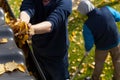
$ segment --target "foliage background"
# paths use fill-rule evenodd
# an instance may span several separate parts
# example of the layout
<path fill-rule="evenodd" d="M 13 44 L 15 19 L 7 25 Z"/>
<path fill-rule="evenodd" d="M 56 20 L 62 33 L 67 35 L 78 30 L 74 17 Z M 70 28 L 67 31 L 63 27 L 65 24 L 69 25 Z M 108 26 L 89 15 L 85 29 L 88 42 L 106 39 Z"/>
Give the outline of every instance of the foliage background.
<path fill-rule="evenodd" d="M 86 18 L 86 16 L 84 16 L 80 15 L 78 11 L 76 9 L 78 4 L 80 0 L 73 0 L 73 11 L 70 17 L 69 18 L 69 22 L 68 26 L 69 34 L 70 45 L 69 50 L 69 63 L 70 63 L 69 67 L 70 75 L 73 76 L 74 72 L 75 72 L 77 67 L 83 56 L 85 51 L 84 48 L 84 43 L 82 35 L 82 26 L 84 22 L 84 21 Z M 94 68 L 94 46 L 89 55 L 84 61 L 80 67 L 80 71 L 77 75 L 75 79 L 76 80 L 83 80 L 85 77 L 90 76 L 91 76 L 92 73 Z M 113 67 L 112 65 L 111 58 L 108 54 L 108 56 L 105 62 L 104 66 L 105 66 L 101 76 L 102 80 L 111 80 L 113 71 Z M 19 10 L 22 0 L 8 0 L 8 1 L 13 12 L 17 19 L 19 16 Z M 107 3 L 112 3 L 116 0 L 91 0 L 95 6 L 102 6 Z M 119 3 L 115 4 L 111 4 L 113 5 L 107 4 L 109 5 L 119 11 L 120 11 L 120 7 Z M 118 22 L 117 24 L 119 29 L 120 29 L 119 26 L 120 28 L 120 23 Z"/>

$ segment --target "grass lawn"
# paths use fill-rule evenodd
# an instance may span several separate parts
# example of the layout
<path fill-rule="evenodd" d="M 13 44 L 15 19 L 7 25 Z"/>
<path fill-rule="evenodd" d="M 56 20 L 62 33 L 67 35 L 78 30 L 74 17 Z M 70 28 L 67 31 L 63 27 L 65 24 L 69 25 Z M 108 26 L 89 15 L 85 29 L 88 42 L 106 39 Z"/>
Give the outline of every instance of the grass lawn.
<path fill-rule="evenodd" d="M 81 16 L 77 11 L 73 11 L 72 15 L 70 16 L 69 27 L 68 25 L 69 35 L 70 41 L 69 56 L 69 58 L 70 64 L 69 69 L 72 76 L 74 72 L 75 72 L 76 68 L 78 65 L 84 54 L 84 43 L 82 35 L 82 27 L 83 23 L 86 18 L 85 16 Z M 94 68 L 94 48 L 93 48 L 90 53 L 88 57 L 87 56 L 80 68 L 80 72 L 76 77 L 75 79 L 78 80 L 82 80 L 87 76 L 91 76 L 92 73 Z M 102 80 L 111 80 L 112 75 L 113 71 L 113 67 L 112 65 L 111 58 L 109 55 L 104 65 L 105 66 L 103 72 L 101 76 Z M 120 10 L 120 6 L 119 4 L 115 4 L 115 5 L 110 6 L 118 10 L 119 12 Z M 99 1 L 101 0 L 95 0 L 97 2 L 95 3 L 97 6 L 98 2 L 100 5 Z M 120 30 L 120 22 L 117 23 L 119 28 Z"/>
<path fill-rule="evenodd" d="M 72 76 L 73 74 L 76 70 L 77 65 L 78 65 L 82 58 L 84 54 L 84 43 L 82 35 L 82 27 L 83 23 L 86 18 L 85 16 L 81 16 L 76 10 L 74 10 L 69 18 L 69 22 L 68 26 L 69 36 L 70 43 L 69 54 L 69 63 L 70 63 L 69 67 L 70 75 Z M 79 73 L 76 77 L 75 80 L 82 80 L 87 76 L 91 76 L 92 73 L 94 68 L 94 48 L 93 48 L 90 53 L 88 57 L 87 56 L 80 68 L 80 72 Z M 112 61 L 111 63 L 111 58 L 109 55 L 104 65 L 105 65 L 103 72 L 101 76 L 102 80 L 111 80 L 112 75 L 113 71 L 112 68 L 113 70 Z M 13 11 L 16 17 L 18 17 L 19 13 L 19 5 L 21 4 L 21 0 L 8 0 L 11 6 L 11 8 Z M 112 5 L 110 6 L 118 10 L 119 11 L 120 11 L 120 7 L 119 2 L 118 4 Z M 101 0 L 95 0 L 94 3 L 96 5 L 102 5 L 105 3 L 101 3 Z M 120 23 L 117 23 L 119 27 L 120 27 Z"/>

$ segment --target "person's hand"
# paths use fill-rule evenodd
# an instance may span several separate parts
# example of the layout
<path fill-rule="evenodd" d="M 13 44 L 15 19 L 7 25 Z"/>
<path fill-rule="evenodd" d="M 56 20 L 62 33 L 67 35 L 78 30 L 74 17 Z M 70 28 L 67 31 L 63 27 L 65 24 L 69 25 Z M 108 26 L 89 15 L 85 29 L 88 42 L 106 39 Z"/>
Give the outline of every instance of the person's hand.
<path fill-rule="evenodd" d="M 86 56 L 88 56 L 89 52 L 86 51 L 84 54 Z"/>
<path fill-rule="evenodd" d="M 32 25 L 29 23 L 28 25 L 29 29 L 28 33 L 29 37 L 30 40 L 34 34 L 35 36 L 35 31 L 33 27 L 32 29 Z"/>

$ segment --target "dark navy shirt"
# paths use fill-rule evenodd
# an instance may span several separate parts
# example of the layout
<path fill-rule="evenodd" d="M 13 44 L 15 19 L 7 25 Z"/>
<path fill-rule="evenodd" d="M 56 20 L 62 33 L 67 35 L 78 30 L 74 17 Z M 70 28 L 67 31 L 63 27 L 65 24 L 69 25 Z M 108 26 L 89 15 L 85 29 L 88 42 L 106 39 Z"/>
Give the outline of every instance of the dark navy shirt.
<path fill-rule="evenodd" d="M 100 50 L 107 50 L 116 46 L 119 44 L 119 34 L 116 23 L 118 21 L 120 21 L 120 13 L 118 12 L 114 9 L 108 6 L 104 7 L 103 7 L 99 9 L 96 8 L 92 11 L 87 14 L 88 16 L 88 18 L 85 23 L 83 27 L 83 34 L 85 42 L 85 47 L 86 51 L 90 51 L 94 44 L 95 44 L 96 48 Z"/>
<path fill-rule="evenodd" d="M 68 34 L 67 27 L 68 21 L 68 17 L 70 14 L 72 10 L 72 1 L 70 0 L 50 0 L 50 4 L 49 2 L 46 6 L 43 5 L 42 0 L 23 0 L 23 1 L 22 5 L 20 9 L 21 11 L 25 11 L 29 14 L 31 18 L 30 22 L 33 24 L 34 24 L 47 20 L 45 21 L 50 21 L 52 24 L 52 31 L 49 33 L 42 34 L 38 34 L 34 36 L 33 35 L 32 42 L 33 40 L 33 45 L 34 53 L 38 55 L 46 57 L 51 57 L 49 56 L 54 57 L 54 56 L 58 57 L 62 57 L 66 54 L 69 43 L 68 40 Z"/>

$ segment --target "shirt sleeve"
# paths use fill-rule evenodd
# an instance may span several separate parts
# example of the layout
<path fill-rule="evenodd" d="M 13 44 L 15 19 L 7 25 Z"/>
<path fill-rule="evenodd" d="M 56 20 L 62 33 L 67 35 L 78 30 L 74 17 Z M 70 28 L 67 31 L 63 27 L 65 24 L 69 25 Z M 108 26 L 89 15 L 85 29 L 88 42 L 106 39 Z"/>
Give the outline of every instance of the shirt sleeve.
<path fill-rule="evenodd" d="M 52 24 L 52 29 L 56 29 L 57 28 L 61 25 L 65 24 L 65 23 L 67 20 L 69 15 L 71 14 L 72 10 L 72 1 L 70 0 L 58 0 L 57 5 L 57 6 L 52 13 L 48 16 L 47 21 L 50 21 Z M 59 25 L 59 26 L 58 27 L 58 25 Z"/>
<path fill-rule="evenodd" d="M 114 17 L 116 22 L 120 21 L 120 13 L 114 9 L 108 6 L 107 7 Z"/>
<path fill-rule="evenodd" d="M 94 44 L 94 39 L 92 34 L 90 30 L 87 26 L 87 25 L 84 24 L 83 27 L 83 35 L 85 44 L 85 48 L 88 53 L 92 48 Z"/>
<path fill-rule="evenodd" d="M 23 0 L 22 4 L 20 8 L 20 11 L 26 11 L 29 16 L 32 17 L 33 17 L 35 12 L 34 5 L 34 0 Z"/>

